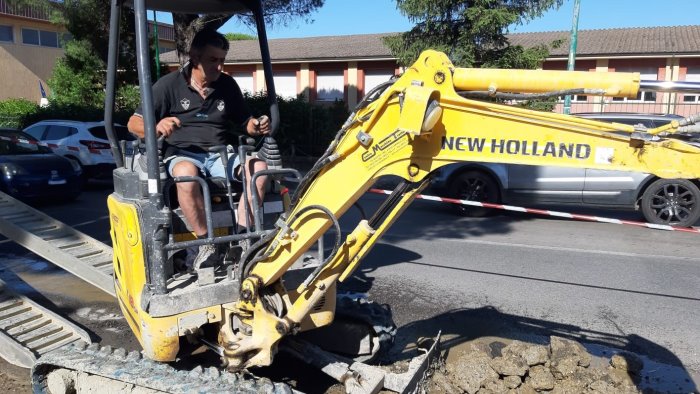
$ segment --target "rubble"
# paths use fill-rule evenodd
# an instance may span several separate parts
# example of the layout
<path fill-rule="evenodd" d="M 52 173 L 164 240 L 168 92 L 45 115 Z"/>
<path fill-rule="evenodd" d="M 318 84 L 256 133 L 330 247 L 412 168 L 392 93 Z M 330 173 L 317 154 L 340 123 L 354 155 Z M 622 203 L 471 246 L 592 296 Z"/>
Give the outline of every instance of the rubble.
<path fill-rule="evenodd" d="M 475 346 L 457 358 L 455 362 L 437 369 L 427 387 L 425 392 L 436 393 L 458 393 L 481 394 L 499 393 L 520 394 L 549 393 L 556 394 L 600 393 L 642 393 L 637 385 L 644 362 L 636 355 L 626 352 L 615 353 L 610 359 L 607 367 L 595 367 L 591 365 L 592 357 L 580 343 L 564 338 L 551 336 L 549 345 L 531 344 L 515 340 L 504 346 L 503 342 L 492 343 L 488 346 Z"/>

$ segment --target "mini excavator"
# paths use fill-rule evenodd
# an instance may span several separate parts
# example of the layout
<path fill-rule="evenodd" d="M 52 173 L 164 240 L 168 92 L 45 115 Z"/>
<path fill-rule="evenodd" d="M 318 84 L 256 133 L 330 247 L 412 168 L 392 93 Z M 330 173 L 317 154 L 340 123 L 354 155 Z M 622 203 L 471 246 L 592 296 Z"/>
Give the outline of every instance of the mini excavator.
<path fill-rule="evenodd" d="M 376 87 L 361 100 L 318 161 L 304 174 L 283 167 L 274 136 L 280 123 L 261 0 L 112 0 L 105 123 L 118 169 L 114 170 L 114 192 L 108 199 L 114 255 L 114 284 L 121 311 L 142 347 L 146 360 L 109 349 L 102 351 L 76 348 L 41 359 L 34 369 L 33 384 L 37 391 L 50 391 L 50 375 L 60 373 L 61 379 L 101 379 L 100 388 L 124 385 L 147 392 L 291 392 L 286 384 L 247 378 L 246 372 L 270 365 L 282 346 L 342 381 L 349 392 L 410 391 L 408 380 L 396 383 L 397 377 L 369 365 L 392 341 L 396 328 L 385 308 L 336 296 L 338 284 L 349 279 L 373 246 L 429 182 L 432 172 L 447 164 L 466 161 L 494 162 L 649 172 L 665 178 L 700 178 L 700 145 L 687 138 L 678 138 L 678 130 L 699 120 L 697 115 L 650 130 L 507 105 L 502 101 L 575 94 L 634 98 L 640 89 L 669 89 L 666 85 L 642 81 L 637 73 L 582 72 L 456 68 L 444 53 L 427 50 L 401 76 Z M 244 179 L 238 191 L 230 179 L 170 178 L 164 175 L 153 110 L 146 13 L 148 9 L 184 13 L 252 13 L 256 24 L 268 95 L 272 131 L 258 152 L 243 138 L 238 148 L 240 156 L 254 155 L 267 161 L 275 201 L 253 201 L 254 227 L 239 235 L 233 229 L 236 195 L 255 179 Z M 122 7 L 135 8 L 139 81 L 146 134 L 143 145 L 118 141 L 112 128 L 119 18 Z M 199 182 L 205 195 L 208 237 L 196 240 L 172 197 L 172 186 L 179 182 Z M 390 175 L 402 179 L 378 209 L 343 236 L 338 221 L 379 178 Z M 175 267 L 179 251 L 208 243 L 221 245 L 224 250 L 217 265 L 183 273 Z M 187 357 L 199 346 L 221 358 L 220 368 L 201 374 L 177 371 L 167 363 Z M 300 277 L 290 278 L 293 268 L 324 234 L 335 238 L 331 252 Z M 314 332 L 333 325 L 343 319 L 334 335 L 335 342 L 352 342 L 360 331 L 358 344 L 339 351 L 331 344 L 314 344 Z M 291 196 L 281 193 L 284 178 L 299 181 Z M 670 86 L 676 90 L 697 91 L 697 86 Z"/>

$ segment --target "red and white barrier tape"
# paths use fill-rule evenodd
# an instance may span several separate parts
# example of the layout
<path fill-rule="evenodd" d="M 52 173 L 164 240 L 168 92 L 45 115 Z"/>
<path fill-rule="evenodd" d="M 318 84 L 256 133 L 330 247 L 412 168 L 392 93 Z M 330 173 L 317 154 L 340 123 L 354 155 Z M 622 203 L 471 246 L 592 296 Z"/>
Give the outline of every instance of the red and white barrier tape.
<path fill-rule="evenodd" d="M 498 209 L 509 211 L 530 213 L 547 216 L 551 216 L 586 221 L 636 226 L 669 231 L 676 231 L 692 233 L 700 233 L 700 229 L 673 226 L 634 221 L 616 219 L 594 216 L 568 213 L 548 210 L 544 210 L 514 206 L 481 202 L 440 197 L 435 196 L 418 194 L 415 198 L 419 199 L 480 207 Z M 369 189 L 369 192 L 377 194 L 391 194 L 393 191 L 378 189 Z"/>

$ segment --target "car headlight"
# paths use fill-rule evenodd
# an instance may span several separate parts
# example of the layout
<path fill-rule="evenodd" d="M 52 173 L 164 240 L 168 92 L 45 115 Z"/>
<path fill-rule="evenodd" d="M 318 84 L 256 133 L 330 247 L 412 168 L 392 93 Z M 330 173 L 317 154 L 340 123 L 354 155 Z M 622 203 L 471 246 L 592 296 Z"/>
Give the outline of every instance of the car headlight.
<path fill-rule="evenodd" d="M 75 172 L 81 172 L 82 170 L 80 163 L 75 160 L 68 158 L 66 158 L 70 163 L 72 167 Z"/>
<path fill-rule="evenodd" d="M 12 179 L 12 177 L 23 172 L 23 169 L 19 166 L 15 164 L 11 163 L 2 163 L 4 164 L 0 164 L 0 173 L 4 177 L 8 179 Z"/>

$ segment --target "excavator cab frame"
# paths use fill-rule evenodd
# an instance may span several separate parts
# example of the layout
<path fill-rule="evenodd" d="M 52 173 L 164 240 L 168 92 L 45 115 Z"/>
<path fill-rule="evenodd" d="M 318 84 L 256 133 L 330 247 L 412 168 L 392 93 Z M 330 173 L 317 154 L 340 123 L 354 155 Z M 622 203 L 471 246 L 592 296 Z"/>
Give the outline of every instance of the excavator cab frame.
<path fill-rule="evenodd" d="M 246 185 L 255 184 L 256 177 L 266 175 L 273 179 L 273 190 L 282 191 L 279 181 L 282 176 L 301 177 L 296 170 L 283 168 L 274 137 L 279 127 L 280 120 L 261 0 L 202 0 L 194 2 L 183 0 L 111 0 L 110 32 L 105 105 L 105 124 L 116 166 L 114 173 L 114 192 L 108 200 L 114 249 L 114 272 L 115 290 L 123 312 L 149 358 L 161 361 L 173 361 L 179 349 L 179 338 L 197 331 L 203 325 L 218 322 L 220 315 L 217 311 L 220 305 L 237 300 L 239 283 L 235 275 L 234 260 L 244 247 L 254 243 L 267 233 L 263 228 L 263 209 L 256 193 L 250 193 L 252 201 L 249 205 Z M 246 232 L 236 233 L 233 183 L 229 178 L 219 182 L 220 195 L 214 196 L 209 189 L 216 186 L 200 177 L 168 177 L 165 171 L 155 128 L 156 121 L 153 102 L 147 10 L 200 14 L 211 13 L 221 14 L 240 13 L 251 14 L 256 26 L 265 78 L 272 132 L 265 137 L 257 157 L 267 162 L 268 169 L 254 173 L 250 179 L 242 179 L 242 193 L 245 204 L 253 207 L 254 225 Z M 144 139 L 129 145 L 126 141 L 118 141 L 113 126 L 119 41 L 119 24 L 123 7 L 133 7 L 135 20 L 136 58 L 145 133 Z M 206 239 L 196 239 L 187 228 L 187 223 L 171 204 L 170 192 L 176 182 L 199 182 L 203 193 L 207 233 Z M 181 256 L 187 248 L 195 248 L 205 244 L 225 245 L 228 260 L 219 262 L 216 267 L 203 268 L 188 276 L 176 271 L 174 258 L 179 251 Z M 241 158 L 248 155 L 255 149 L 241 136 L 238 152 Z M 282 213 L 284 205 L 284 196 L 278 195 L 272 211 Z M 218 220 L 214 215 L 225 211 L 226 220 Z M 213 205 L 218 199 L 222 210 L 215 212 Z"/>
<path fill-rule="evenodd" d="M 277 131 L 280 123 L 279 112 L 275 91 L 274 82 L 261 1 L 249 0 L 205 0 L 194 2 L 183 0 L 132 0 L 128 1 L 118 0 L 111 0 L 110 33 L 108 56 L 104 118 L 108 137 L 117 168 L 124 166 L 125 148 L 118 140 L 113 126 L 117 68 L 117 54 L 119 46 L 119 24 L 122 7 L 132 5 L 135 14 L 137 65 L 140 94 L 142 103 L 145 134 L 145 157 L 156 159 L 159 155 L 158 143 L 155 128 L 155 116 L 151 86 L 152 82 L 150 67 L 149 34 L 147 26 L 147 10 L 203 14 L 208 13 L 234 13 L 251 12 L 256 25 L 261 56 L 265 77 L 271 122 L 271 134 L 266 139 L 267 145 L 275 145 L 273 137 Z M 156 210 L 162 210 L 164 206 L 162 163 L 156 160 L 147 160 L 147 192 L 149 201 Z M 162 264 L 152 264 L 148 285 L 157 294 L 165 294 L 167 277 Z M 166 253 L 163 237 L 154 237 L 150 257 L 162 262 Z M 269 164 L 278 167 L 282 164 L 277 157 L 277 161 Z M 183 247 L 197 246 L 197 242 L 193 242 Z"/>

